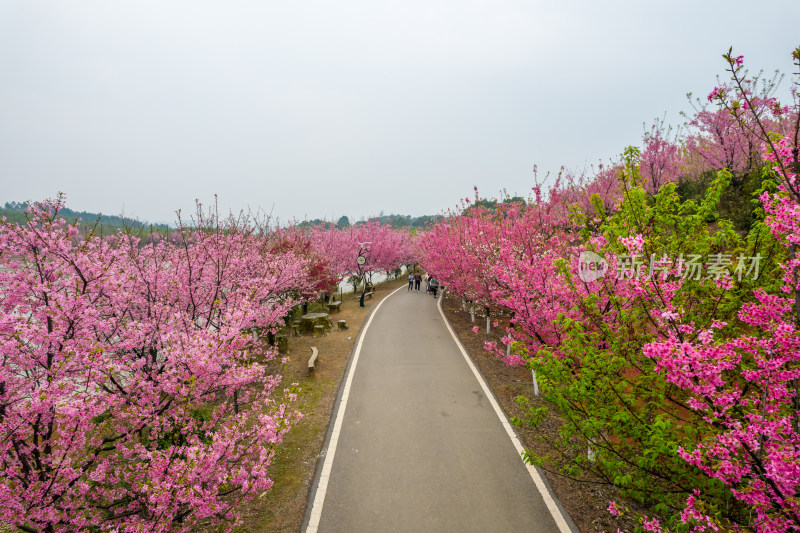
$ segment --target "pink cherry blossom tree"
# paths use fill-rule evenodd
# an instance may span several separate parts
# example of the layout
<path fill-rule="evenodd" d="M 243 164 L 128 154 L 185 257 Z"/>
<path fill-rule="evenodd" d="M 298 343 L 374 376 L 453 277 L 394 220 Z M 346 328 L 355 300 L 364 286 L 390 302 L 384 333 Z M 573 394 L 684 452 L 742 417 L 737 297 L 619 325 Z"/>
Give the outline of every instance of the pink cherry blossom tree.
<path fill-rule="evenodd" d="M 800 240 L 800 192 L 798 188 L 800 121 L 797 84 L 793 93 L 793 108 L 783 107 L 776 102 L 759 106 L 750 89 L 752 84 L 742 66 L 742 59 L 729 52 L 726 56 L 732 84 L 723 89 L 715 89 L 710 96 L 731 119 L 760 143 L 766 160 L 771 161 L 778 184 L 776 193 L 763 192 L 760 198 L 766 213 L 766 224 L 776 239 L 788 249 L 788 259 L 782 266 L 783 282 L 779 292 L 755 291 L 755 300 L 742 306 L 734 336 L 723 332 L 726 323 L 716 323 L 699 334 L 697 341 L 687 341 L 679 333 L 695 331 L 694 324 L 679 323 L 667 340 L 646 345 L 645 353 L 655 361 L 668 380 L 690 393 L 689 406 L 718 430 L 692 448 L 681 448 L 678 453 L 688 462 L 729 487 L 736 498 L 750 506 L 755 515 L 752 525 L 756 531 L 784 531 L 800 529 L 800 417 L 800 398 L 798 386 L 800 375 L 800 283 L 796 248 Z M 703 495 L 698 493 L 688 498 L 684 521 L 703 527 L 716 521 L 698 508 Z M 767 121 L 762 113 L 766 107 L 773 112 L 773 122 Z M 800 66 L 799 48 L 792 52 L 796 65 Z"/>
<path fill-rule="evenodd" d="M 293 295 L 306 293 L 306 260 L 291 253 L 270 252 L 254 229 L 232 218 L 201 216 L 195 228 L 180 228 L 172 239 L 146 243 L 127 235 L 79 238 L 78 228 L 56 217 L 62 201 L 31 205 L 27 224 L 0 223 L 0 454 L 0 520 L 25 531 L 70 531 L 92 527 L 133 531 L 195 531 L 199 521 L 237 523 L 236 500 L 248 499 L 272 486 L 268 470 L 275 448 L 300 415 L 288 406 L 292 393 L 256 359 L 271 360 L 275 355 L 272 349 L 253 345 L 249 331 L 252 327 L 275 328 L 295 301 Z"/>
<path fill-rule="evenodd" d="M 656 120 L 649 130 L 645 134 L 643 140 L 643 147 L 640 157 L 640 170 L 643 187 L 651 194 L 655 194 L 666 182 L 677 182 L 680 176 L 681 170 L 682 156 L 678 140 L 679 134 L 675 134 L 674 139 L 670 139 L 672 131 L 662 120 Z"/>
<path fill-rule="evenodd" d="M 369 277 L 378 271 L 391 272 L 413 258 L 413 252 L 410 233 L 401 229 L 394 229 L 389 225 L 376 222 L 368 222 L 363 224 L 354 225 L 344 228 L 338 228 L 332 225 L 317 227 L 311 230 L 310 235 L 313 244 L 320 255 L 327 258 L 334 271 L 340 276 L 358 275 L 359 269 Z M 361 253 L 365 259 L 364 265 L 358 265 L 357 260 Z"/>

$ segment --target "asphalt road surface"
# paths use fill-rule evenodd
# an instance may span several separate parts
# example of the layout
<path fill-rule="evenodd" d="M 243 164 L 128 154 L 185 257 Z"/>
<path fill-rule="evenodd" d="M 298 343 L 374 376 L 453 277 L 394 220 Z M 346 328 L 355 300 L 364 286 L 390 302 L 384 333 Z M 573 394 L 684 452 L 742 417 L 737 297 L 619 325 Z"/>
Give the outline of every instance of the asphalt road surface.
<path fill-rule="evenodd" d="M 344 407 L 338 428 L 334 424 L 327 450 L 327 463 L 311 496 L 312 505 L 306 533 L 416 532 L 567 532 L 570 527 L 557 511 L 555 519 L 483 389 L 448 330 L 432 296 L 403 289 L 384 300 L 368 324 L 341 401 L 333 417 Z"/>

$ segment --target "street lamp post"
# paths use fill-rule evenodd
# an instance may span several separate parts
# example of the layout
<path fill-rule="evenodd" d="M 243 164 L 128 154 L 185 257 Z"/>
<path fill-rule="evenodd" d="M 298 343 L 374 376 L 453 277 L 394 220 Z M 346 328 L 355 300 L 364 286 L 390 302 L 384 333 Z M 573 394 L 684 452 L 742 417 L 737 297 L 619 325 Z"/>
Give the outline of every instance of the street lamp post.
<path fill-rule="evenodd" d="M 360 307 L 365 307 L 366 280 L 364 276 L 363 266 L 366 262 L 365 252 L 366 254 L 367 250 L 365 249 L 365 245 L 372 243 L 370 242 L 359 243 L 360 247 L 359 254 L 356 261 L 357 265 L 357 269 L 360 277 L 364 285 L 360 299 Z"/>

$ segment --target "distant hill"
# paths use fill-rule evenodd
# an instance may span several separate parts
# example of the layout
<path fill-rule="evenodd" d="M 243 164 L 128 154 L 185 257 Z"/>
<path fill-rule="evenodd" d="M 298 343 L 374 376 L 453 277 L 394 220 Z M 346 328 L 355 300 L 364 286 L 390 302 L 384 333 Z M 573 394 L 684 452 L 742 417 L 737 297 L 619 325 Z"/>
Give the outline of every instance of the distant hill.
<path fill-rule="evenodd" d="M 374 220 L 384 224 L 388 224 L 395 228 L 402 228 L 406 227 L 410 229 L 423 228 L 429 224 L 433 224 L 439 221 L 443 218 L 441 215 L 427 215 L 416 217 L 405 215 L 389 214 L 391 215 L 383 215 L 369 219 L 370 221 Z"/>
<path fill-rule="evenodd" d="M 406 228 L 410 230 L 415 230 L 437 222 L 442 219 L 442 215 L 427 215 L 416 217 L 405 215 L 394 214 L 386 215 L 382 214 L 365 220 L 357 221 L 352 224 L 356 226 L 369 222 L 375 221 L 384 224 L 390 225 L 394 228 Z M 351 225 L 347 216 L 343 216 L 335 223 L 329 220 L 317 219 L 308 220 L 298 223 L 298 227 L 312 227 L 322 225 L 333 224 L 340 228 L 347 227 Z"/>
<path fill-rule="evenodd" d="M 167 230 L 171 227 L 166 224 L 153 224 L 128 217 L 81 211 L 75 211 L 68 208 L 61 208 L 59 213 L 60 217 L 70 222 L 80 219 L 82 227 L 97 227 L 97 231 L 104 233 L 113 233 L 119 230 L 146 230 L 151 228 L 161 230 Z M 23 202 L 7 202 L 0 209 L 0 218 L 4 217 L 11 222 L 22 223 L 26 221 L 25 212 L 27 204 Z"/>
<path fill-rule="evenodd" d="M 151 228 L 158 230 L 170 230 L 171 226 L 164 224 L 151 224 L 147 222 L 131 218 L 84 211 L 75 211 L 65 207 L 60 210 L 60 216 L 71 223 L 80 218 L 82 227 L 93 227 L 97 224 L 97 232 L 106 234 L 114 233 L 118 230 L 147 230 Z M 421 229 L 442 219 L 442 215 L 427 215 L 416 217 L 408 215 L 391 214 L 387 215 L 381 215 L 354 222 L 353 225 L 357 226 L 373 220 L 397 228 L 406 228 L 410 230 Z M 26 221 L 24 212 L 27 208 L 27 203 L 21 202 L 7 202 L 0 209 L 0 218 L 5 217 L 11 222 L 22 223 Z M 300 227 L 311 227 L 330 224 L 334 224 L 338 227 L 347 227 L 351 225 L 347 216 L 343 216 L 335 223 L 329 220 L 317 219 L 307 220 L 296 224 Z"/>

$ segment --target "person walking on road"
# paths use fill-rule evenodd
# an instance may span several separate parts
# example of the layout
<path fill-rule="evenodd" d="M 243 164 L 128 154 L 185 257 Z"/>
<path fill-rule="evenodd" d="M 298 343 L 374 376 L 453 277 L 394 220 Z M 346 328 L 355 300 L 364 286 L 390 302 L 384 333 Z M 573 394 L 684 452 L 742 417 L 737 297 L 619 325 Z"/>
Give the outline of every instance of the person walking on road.
<path fill-rule="evenodd" d="M 413 287 L 414 280 L 414 276 L 413 274 L 409 274 L 408 279 L 409 284 L 408 287 L 408 291 L 412 291 Z"/>
<path fill-rule="evenodd" d="M 429 282 L 430 286 L 430 290 L 433 294 L 434 298 L 436 298 L 439 285 L 439 283 L 436 279 L 432 278 L 431 278 Z"/>
<path fill-rule="evenodd" d="M 422 282 L 422 277 L 420 273 L 416 273 L 414 276 L 415 290 L 418 291 L 420 290 L 421 280 Z"/>

